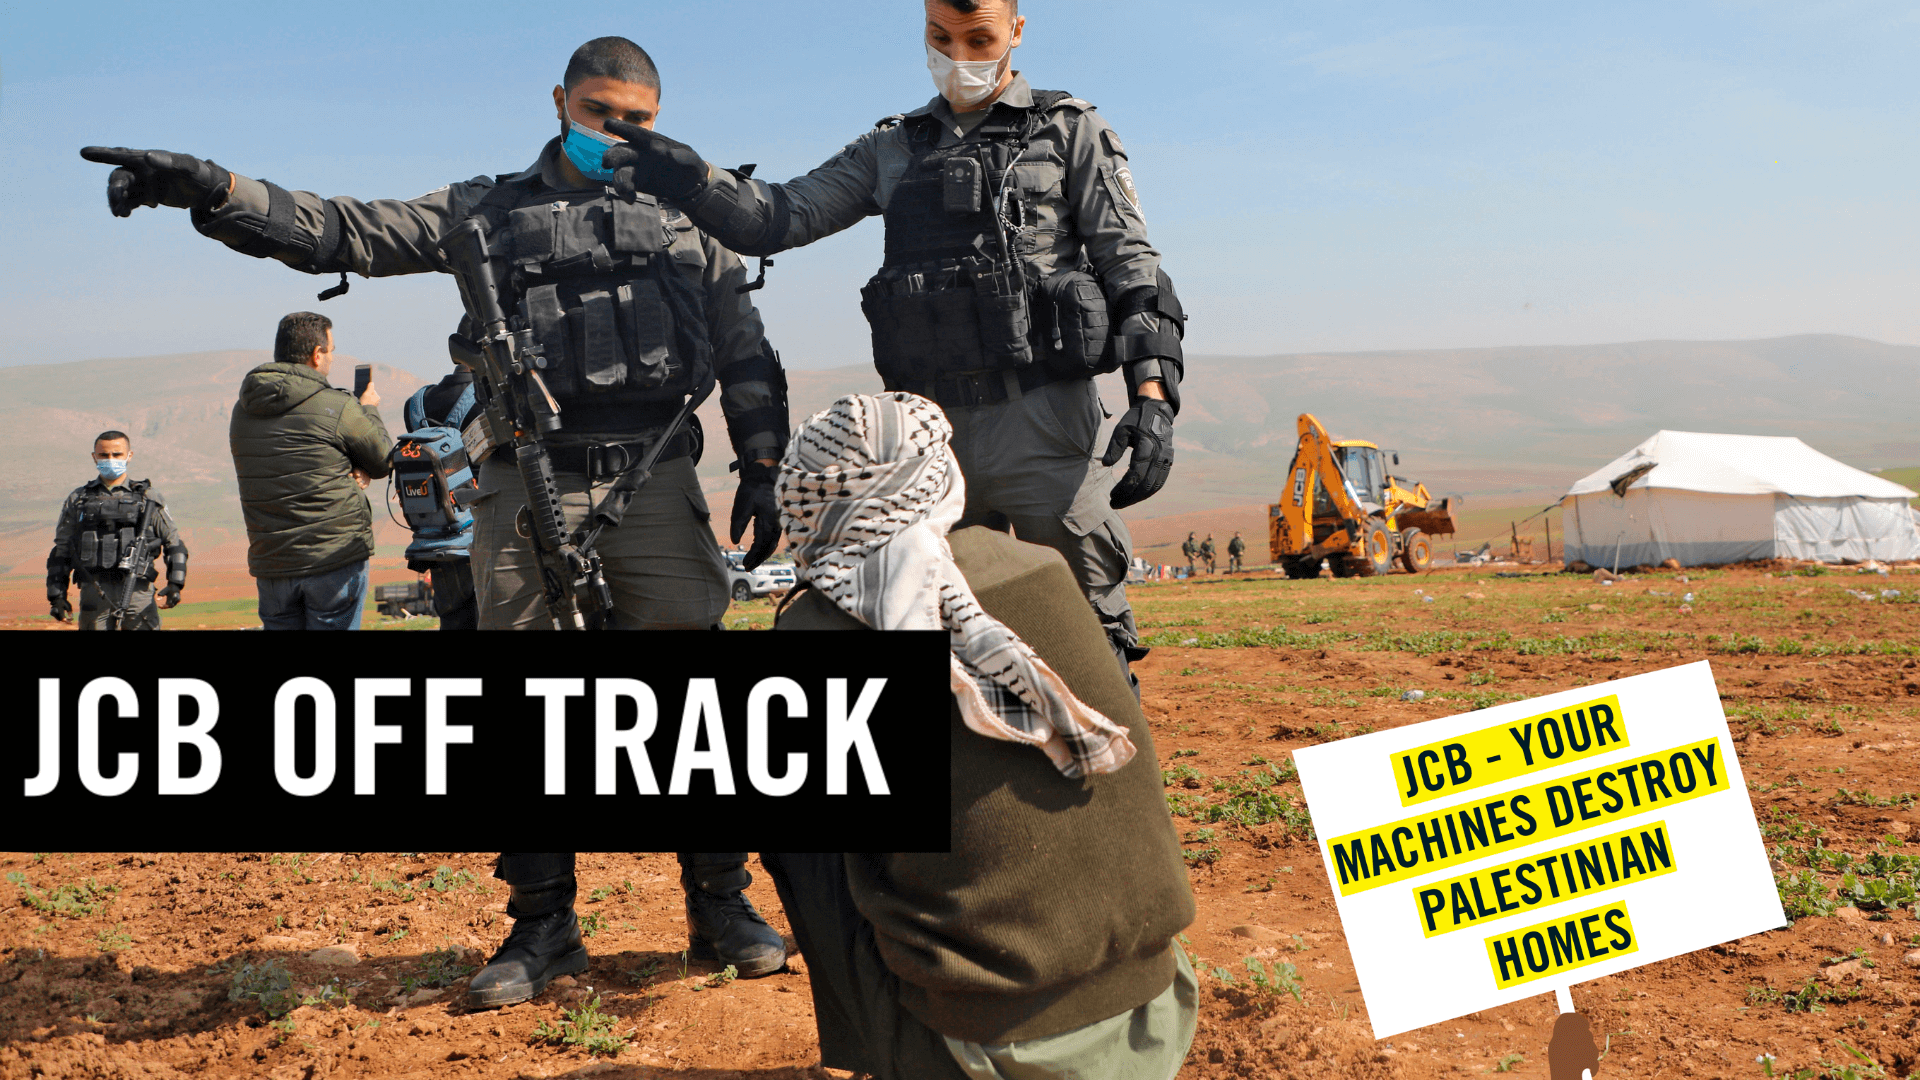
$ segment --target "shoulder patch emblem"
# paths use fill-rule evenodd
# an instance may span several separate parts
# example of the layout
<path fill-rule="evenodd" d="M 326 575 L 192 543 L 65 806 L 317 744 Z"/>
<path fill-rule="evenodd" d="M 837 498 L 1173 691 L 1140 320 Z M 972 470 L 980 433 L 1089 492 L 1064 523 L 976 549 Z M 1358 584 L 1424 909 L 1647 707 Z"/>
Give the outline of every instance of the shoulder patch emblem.
<path fill-rule="evenodd" d="M 1123 193 L 1137 211 L 1140 207 L 1140 199 L 1129 169 L 1124 164 L 1115 169 L 1114 175 Z"/>

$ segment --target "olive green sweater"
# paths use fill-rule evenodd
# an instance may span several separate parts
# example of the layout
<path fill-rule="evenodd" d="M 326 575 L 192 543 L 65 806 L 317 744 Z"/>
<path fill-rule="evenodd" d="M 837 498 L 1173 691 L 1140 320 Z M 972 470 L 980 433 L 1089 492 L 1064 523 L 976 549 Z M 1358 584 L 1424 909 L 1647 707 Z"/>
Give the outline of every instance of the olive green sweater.
<path fill-rule="evenodd" d="M 363 405 L 308 365 L 274 362 L 256 368 L 245 377 L 230 422 L 230 443 L 249 542 L 249 572 L 257 578 L 296 577 L 337 569 L 370 558 L 374 552 L 370 503 L 350 473 L 355 466 L 376 478 L 388 475 L 392 441 L 377 410 Z"/>
<path fill-rule="evenodd" d="M 1082 700 L 1129 730 L 1138 754 L 1117 773 L 1080 780 L 1067 780 L 1037 748 L 986 738 L 965 728 L 956 702 L 949 711 L 951 853 L 868 853 L 848 855 L 849 886 L 889 969 L 901 979 L 902 1005 L 935 1031 L 967 1042 L 1002 1043 L 1056 1034 L 1121 1014 L 1154 999 L 1170 985 L 1176 967 L 1170 940 L 1194 919 L 1195 907 L 1175 830 L 1167 810 L 1151 732 L 1093 612 L 1059 554 L 983 528 L 970 528 L 950 535 L 956 562 L 984 608 L 1024 639 Z M 779 618 L 778 629 L 859 629 L 863 627 L 819 593 L 803 592 Z M 901 722 L 936 722 L 928 717 L 900 717 Z"/>

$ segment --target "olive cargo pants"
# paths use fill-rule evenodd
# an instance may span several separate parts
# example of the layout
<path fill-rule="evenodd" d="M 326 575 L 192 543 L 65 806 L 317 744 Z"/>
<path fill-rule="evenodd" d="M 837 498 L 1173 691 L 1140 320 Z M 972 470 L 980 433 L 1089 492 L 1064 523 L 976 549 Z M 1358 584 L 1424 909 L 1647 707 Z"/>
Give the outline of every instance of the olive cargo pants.
<path fill-rule="evenodd" d="M 597 545 L 613 597 L 615 629 L 708 629 L 721 622 L 728 604 L 728 573 L 709 523 L 709 511 L 690 456 L 660 463 L 634 499 L 620 526 L 603 532 Z M 496 493 L 474 505 L 475 529 L 471 551 L 479 629 L 551 629 L 532 539 L 519 537 L 514 521 L 527 498 L 517 467 L 490 457 L 480 468 L 481 491 Z M 586 475 L 563 471 L 557 475 L 568 527 L 578 527 L 590 510 Z"/>

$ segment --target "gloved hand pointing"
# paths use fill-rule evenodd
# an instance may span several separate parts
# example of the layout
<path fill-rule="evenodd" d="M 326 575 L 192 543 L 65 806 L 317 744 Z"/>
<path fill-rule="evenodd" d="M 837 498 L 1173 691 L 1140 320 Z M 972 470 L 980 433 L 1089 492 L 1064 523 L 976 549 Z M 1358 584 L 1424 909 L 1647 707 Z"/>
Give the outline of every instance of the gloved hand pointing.
<path fill-rule="evenodd" d="M 605 131 L 627 141 L 606 150 L 601 167 L 614 171 L 614 188 L 621 196 L 630 198 L 636 191 L 680 202 L 696 194 L 710 176 L 707 162 L 689 146 L 645 128 L 613 118 L 605 123 Z"/>
<path fill-rule="evenodd" d="M 748 462 L 740 470 L 741 477 L 732 508 L 730 541 L 738 545 L 750 520 L 753 525 L 753 543 L 744 560 L 744 567 L 751 571 L 773 553 L 781 537 L 779 510 L 776 488 L 778 465 Z"/>
<path fill-rule="evenodd" d="M 1172 427 L 1174 411 L 1166 401 L 1141 396 L 1121 418 L 1114 430 L 1100 464 L 1111 468 L 1130 446 L 1133 454 L 1127 470 L 1110 495 L 1111 508 L 1120 509 L 1141 502 L 1158 492 L 1167 480 L 1173 463 Z"/>
<path fill-rule="evenodd" d="M 181 208 L 192 208 L 217 191 L 222 201 L 233 185 L 232 174 L 214 163 L 183 154 L 159 150 L 138 150 L 116 147 L 87 146 L 80 151 L 82 157 L 90 161 L 117 166 L 108 179 L 109 208 L 116 217 L 128 217 L 137 206 L 153 207 L 163 205 Z"/>

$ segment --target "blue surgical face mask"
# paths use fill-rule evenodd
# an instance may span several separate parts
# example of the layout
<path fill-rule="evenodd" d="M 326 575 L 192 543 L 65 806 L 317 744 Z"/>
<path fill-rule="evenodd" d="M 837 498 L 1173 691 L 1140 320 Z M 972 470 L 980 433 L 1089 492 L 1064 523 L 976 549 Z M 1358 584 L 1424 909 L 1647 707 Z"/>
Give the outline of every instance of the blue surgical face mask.
<path fill-rule="evenodd" d="M 107 458 L 96 460 L 95 465 L 102 478 L 109 480 L 119 478 L 125 474 L 128 462 L 124 459 Z"/>
<path fill-rule="evenodd" d="M 613 172 L 602 167 L 602 158 L 606 150 L 620 142 L 617 138 L 591 129 L 576 121 L 570 121 L 568 134 L 563 145 L 570 159 L 587 178 L 598 181 L 612 180 Z"/>

